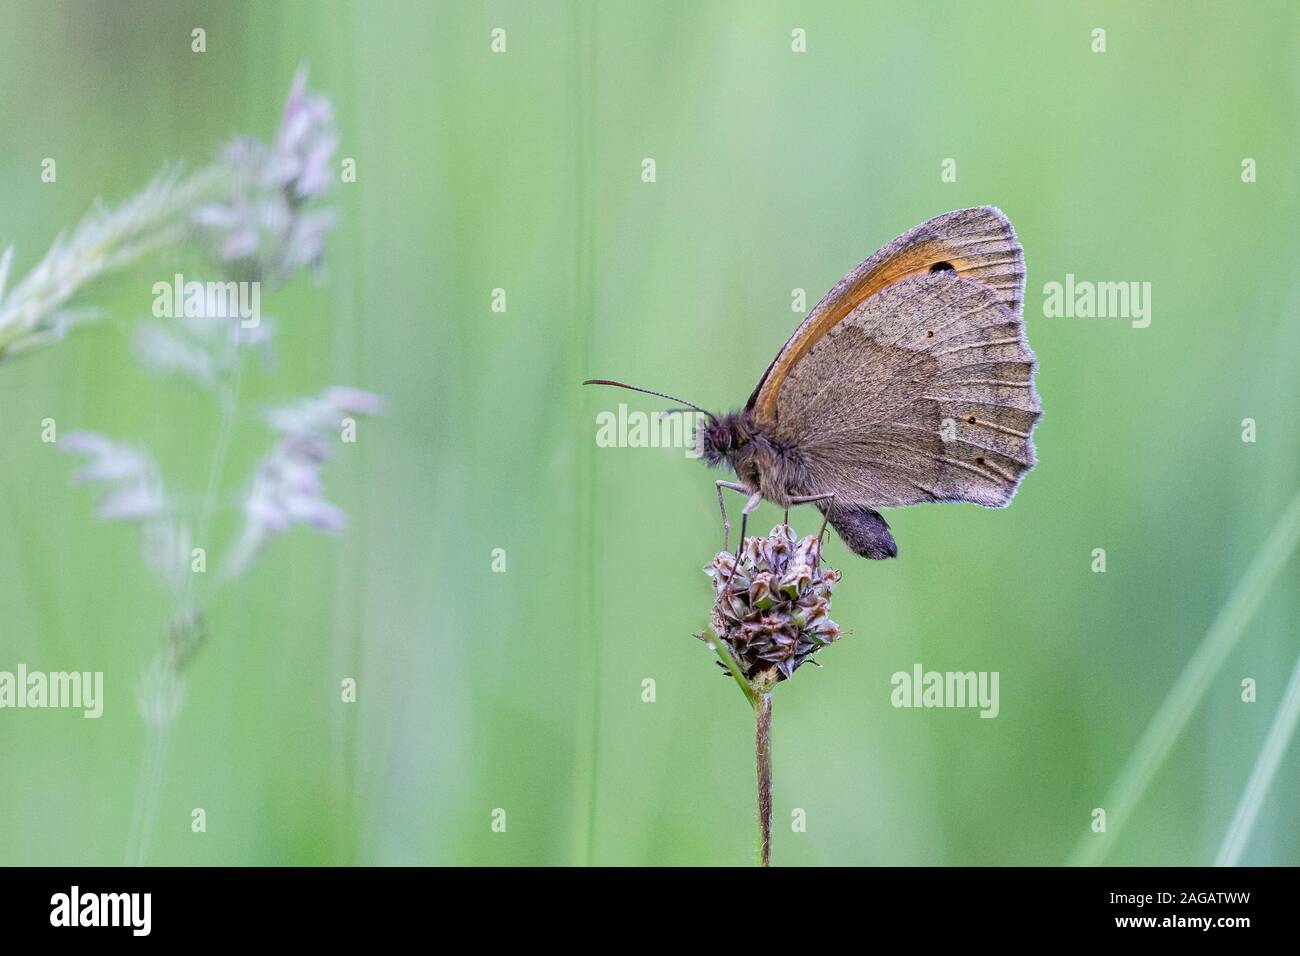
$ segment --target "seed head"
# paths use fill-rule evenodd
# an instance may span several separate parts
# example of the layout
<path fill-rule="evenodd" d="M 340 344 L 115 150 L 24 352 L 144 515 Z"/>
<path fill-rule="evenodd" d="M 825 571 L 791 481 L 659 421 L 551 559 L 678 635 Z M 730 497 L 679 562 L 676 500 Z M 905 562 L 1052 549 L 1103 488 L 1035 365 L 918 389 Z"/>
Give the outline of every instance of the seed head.
<path fill-rule="evenodd" d="M 300 270 L 318 266 L 323 257 L 325 240 L 335 220 L 331 210 L 315 208 L 312 202 L 325 194 L 333 180 L 333 155 L 339 141 L 331 101 L 306 89 L 306 70 L 298 71 L 283 113 L 282 124 L 270 145 L 250 137 L 239 138 L 226 147 L 218 163 L 225 183 L 225 196 L 194 211 L 194 221 L 219 258 L 235 275 L 278 285 Z"/>
<path fill-rule="evenodd" d="M 769 687 L 792 676 L 795 670 L 825 645 L 839 639 L 841 630 L 829 617 L 832 589 L 841 576 L 840 571 L 821 565 L 821 539 L 811 534 L 799 540 L 788 524 L 777 525 L 767 537 L 754 536 L 743 540 L 737 556 L 723 550 L 704 570 L 713 580 L 716 599 L 710 620 L 715 634 L 726 644 L 752 687 Z"/>

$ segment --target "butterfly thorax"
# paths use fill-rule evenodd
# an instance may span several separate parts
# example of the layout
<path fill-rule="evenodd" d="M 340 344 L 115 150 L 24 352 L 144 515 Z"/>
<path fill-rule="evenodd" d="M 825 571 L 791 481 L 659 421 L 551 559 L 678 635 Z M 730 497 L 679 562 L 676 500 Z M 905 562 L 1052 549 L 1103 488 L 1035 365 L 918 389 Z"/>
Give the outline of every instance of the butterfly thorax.
<path fill-rule="evenodd" d="M 795 450 L 779 440 L 755 420 L 751 412 L 746 409 L 717 417 L 702 429 L 700 440 L 702 456 L 711 467 L 725 462 L 735 473 L 739 481 L 752 491 L 761 492 L 765 498 L 779 505 L 786 505 L 790 496 L 800 493 L 804 475 L 800 457 Z"/>

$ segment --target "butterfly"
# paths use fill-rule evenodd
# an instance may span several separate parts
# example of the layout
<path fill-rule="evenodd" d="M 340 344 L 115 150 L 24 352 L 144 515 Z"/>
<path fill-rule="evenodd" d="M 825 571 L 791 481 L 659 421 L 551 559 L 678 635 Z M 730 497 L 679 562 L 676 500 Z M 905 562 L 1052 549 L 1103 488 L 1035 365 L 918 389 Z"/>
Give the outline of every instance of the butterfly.
<path fill-rule="evenodd" d="M 730 530 L 723 493 L 725 488 L 749 495 L 742 513 L 742 541 L 747 517 L 764 499 L 784 508 L 812 502 L 850 550 L 866 558 L 896 558 L 898 547 L 879 509 L 933 502 L 969 502 L 988 507 L 1005 507 L 1036 460 L 1032 434 L 1042 412 L 1034 381 L 1036 361 L 1023 329 L 1024 257 L 1011 223 L 999 209 L 987 206 L 952 211 L 924 222 L 890 242 L 850 272 L 816 304 L 769 365 L 741 410 L 717 415 L 673 396 L 601 378 L 583 383 L 611 385 L 664 397 L 703 414 L 707 419 L 696 432 L 701 455 L 712 467 L 726 462 L 738 480 L 715 482 L 723 520 L 725 550 Z"/>

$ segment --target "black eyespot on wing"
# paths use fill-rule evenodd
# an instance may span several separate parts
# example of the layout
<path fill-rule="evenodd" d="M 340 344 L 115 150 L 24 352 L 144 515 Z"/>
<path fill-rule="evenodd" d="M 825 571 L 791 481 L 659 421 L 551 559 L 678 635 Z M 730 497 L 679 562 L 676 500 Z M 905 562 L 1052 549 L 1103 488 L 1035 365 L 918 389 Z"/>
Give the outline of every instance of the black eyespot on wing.
<path fill-rule="evenodd" d="M 930 273 L 943 272 L 949 272 L 954 271 L 954 266 L 949 262 L 943 260 L 932 265 L 929 270 Z"/>

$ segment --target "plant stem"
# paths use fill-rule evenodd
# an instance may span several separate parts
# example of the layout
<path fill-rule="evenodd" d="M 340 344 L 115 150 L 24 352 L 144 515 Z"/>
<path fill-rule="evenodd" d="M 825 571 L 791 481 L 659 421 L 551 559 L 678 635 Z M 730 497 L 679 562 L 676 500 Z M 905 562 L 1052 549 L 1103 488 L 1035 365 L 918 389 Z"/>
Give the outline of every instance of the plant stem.
<path fill-rule="evenodd" d="M 220 493 L 220 481 L 229 449 L 232 430 L 238 409 L 242 367 L 238 349 L 239 324 L 233 323 L 231 329 L 231 337 L 229 341 L 226 370 L 219 387 L 220 423 L 216 442 L 210 462 L 209 472 L 203 497 L 200 502 L 196 530 L 196 541 L 201 548 L 209 549 L 208 537 L 212 518 Z M 192 573 L 187 581 L 186 596 L 187 606 L 192 600 L 194 577 Z"/>
<path fill-rule="evenodd" d="M 772 791 L 771 729 L 771 694 L 766 692 L 760 695 L 755 708 L 756 720 L 756 733 L 755 737 L 757 772 L 757 795 L 759 830 L 757 866 L 770 866 L 771 844 Z"/>
<path fill-rule="evenodd" d="M 182 670 L 198 643 L 179 649 L 173 644 L 170 655 L 163 658 L 166 673 L 161 679 L 160 701 L 157 710 L 145 716 L 148 741 L 128 843 L 127 865 L 143 866 L 151 843 L 158 810 L 158 802 L 176 714 L 167 695 L 183 681 Z M 199 503 L 196 528 L 198 545 L 207 549 L 212 517 L 219 497 L 220 480 L 229 451 L 231 434 L 238 407 L 240 372 L 238 345 L 238 324 L 233 324 L 229 346 L 228 373 L 220 384 L 219 397 L 221 418 L 204 494 Z M 187 577 L 179 614 L 188 617 L 194 612 L 194 572 Z"/>
<path fill-rule="evenodd" d="M 169 748 L 172 725 L 170 721 L 164 722 L 147 721 L 145 758 L 142 766 L 125 859 L 126 865 L 136 867 L 144 865 L 149 850 L 156 818 L 164 768 Z"/>

